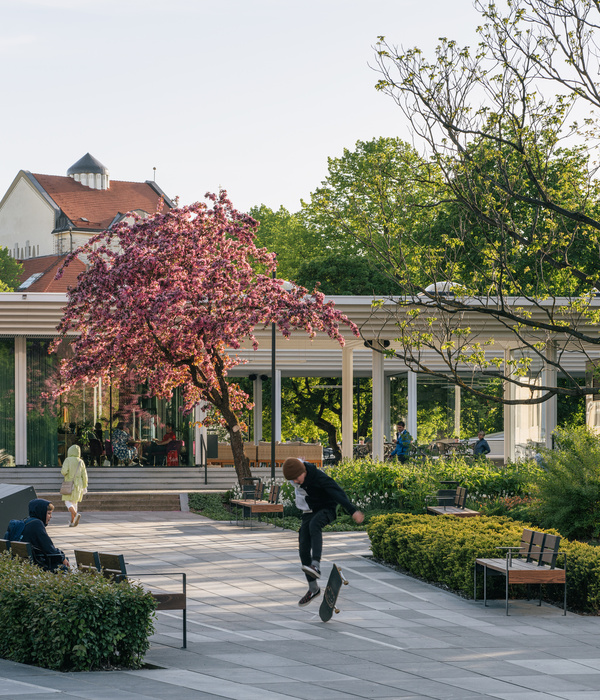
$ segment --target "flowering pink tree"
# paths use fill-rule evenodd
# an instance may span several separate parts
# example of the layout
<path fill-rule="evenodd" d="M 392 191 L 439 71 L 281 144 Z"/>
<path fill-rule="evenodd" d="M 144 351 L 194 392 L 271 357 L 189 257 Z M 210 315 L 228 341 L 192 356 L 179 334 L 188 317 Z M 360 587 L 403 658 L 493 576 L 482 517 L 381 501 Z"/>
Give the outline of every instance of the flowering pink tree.
<path fill-rule="evenodd" d="M 357 335 L 356 327 L 318 292 L 310 294 L 301 286 L 285 291 L 282 280 L 271 278 L 276 256 L 254 245 L 258 222 L 233 208 L 224 191 L 218 195 L 206 195 L 213 205 L 198 203 L 135 221 L 132 226 L 123 223 L 92 238 L 84 247 L 67 257 L 63 269 L 78 255 L 86 255 L 89 265 L 69 294 L 54 349 L 66 338 L 72 339 L 73 356 L 60 362 L 61 393 L 81 381 L 91 383 L 100 379 L 116 382 L 125 377 L 148 383 L 149 393 L 160 398 L 170 398 L 175 387 L 181 387 L 186 410 L 198 403 L 213 405 L 229 432 L 238 479 L 250 475 L 248 460 L 244 455 L 240 421 L 241 410 L 251 406 L 248 396 L 236 384 L 227 380 L 228 371 L 242 361 L 234 354 L 244 341 L 258 348 L 255 330 L 275 323 L 285 338 L 298 328 L 313 336 L 319 330 L 344 345 L 339 324 L 350 326 Z"/>

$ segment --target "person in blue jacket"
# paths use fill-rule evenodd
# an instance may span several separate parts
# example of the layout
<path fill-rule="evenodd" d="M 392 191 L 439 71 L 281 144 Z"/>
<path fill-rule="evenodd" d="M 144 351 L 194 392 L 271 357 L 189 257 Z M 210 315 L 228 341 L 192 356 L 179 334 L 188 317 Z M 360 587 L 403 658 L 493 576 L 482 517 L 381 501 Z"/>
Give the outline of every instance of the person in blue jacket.
<path fill-rule="evenodd" d="M 296 504 L 302 512 L 302 518 L 299 534 L 299 553 L 303 571 L 309 584 L 309 590 L 300 600 L 298 605 L 303 608 L 321 593 L 317 580 L 321 577 L 320 563 L 322 552 L 322 529 L 336 519 L 336 505 L 341 505 L 351 516 L 356 523 L 363 523 L 364 515 L 349 500 L 342 488 L 330 477 L 311 463 L 297 458 L 287 458 L 283 465 L 283 476 L 293 483 L 296 493 Z"/>
<path fill-rule="evenodd" d="M 61 550 L 55 547 L 51 539 L 47 533 L 46 528 L 50 521 L 54 507 L 52 503 L 44 499 L 33 499 L 28 503 L 29 517 L 23 521 L 13 520 L 9 523 L 9 528 L 3 538 L 12 541 L 16 539 L 31 544 L 33 548 L 34 558 L 39 565 L 53 570 L 60 567 L 69 568 L 69 561 Z M 17 538 L 14 533 L 17 527 L 22 531 Z M 17 525 L 24 522 L 24 527 Z"/>
<path fill-rule="evenodd" d="M 397 457 L 400 462 L 404 464 L 407 461 L 408 455 L 412 441 L 412 438 L 406 429 L 404 421 L 399 421 L 397 424 L 397 432 L 396 443 L 394 448 L 390 455 L 390 459 Z"/>
<path fill-rule="evenodd" d="M 482 430 L 478 434 L 478 441 L 474 444 L 473 451 L 474 456 L 484 456 L 490 453 L 491 451 L 489 444 L 485 438 L 485 434 Z"/>

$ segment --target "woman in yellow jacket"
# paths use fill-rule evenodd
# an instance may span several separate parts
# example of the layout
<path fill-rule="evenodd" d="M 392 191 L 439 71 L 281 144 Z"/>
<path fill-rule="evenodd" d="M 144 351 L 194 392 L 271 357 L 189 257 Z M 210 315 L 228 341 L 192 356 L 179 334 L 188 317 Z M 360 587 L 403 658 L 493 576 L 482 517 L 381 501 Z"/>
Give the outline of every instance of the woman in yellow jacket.
<path fill-rule="evenodd" d="M 88 478 L 85 464 L 80 457 L 80 447 L 77 445 L 72 445 L 68 451 L 68 455 L 62 466 L 61 471 L 65 481 L 73 481 L 73 487 L 70 495 L 62 495 L 62 499 L 71 515 L 70 527 L 74 527 L 78 525 L 81 515 L 78 511 L 78 504 L 87 492 Z"/>

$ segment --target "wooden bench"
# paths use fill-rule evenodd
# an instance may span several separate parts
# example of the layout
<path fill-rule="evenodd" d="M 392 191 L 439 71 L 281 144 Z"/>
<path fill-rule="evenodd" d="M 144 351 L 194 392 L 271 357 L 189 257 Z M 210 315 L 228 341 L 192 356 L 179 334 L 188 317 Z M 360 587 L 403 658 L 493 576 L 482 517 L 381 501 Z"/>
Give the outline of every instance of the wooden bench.
<path fill-rule="evenodd" d="M 261 515 L 271 513 L 280 513 L 283 521 L 283 505 L 277 502 L 279 497 L 280 489 L 280 485 L 272 484 L 268 497 L 265 501 L 260 498 L 256 498 L 257 492 L 254 498 L 235 499 L 230 501 L 230 505 L 235 509 L 236 515 L 236 524 L 239 524 L 239 514 L 242 513 L 242 526 L 245 527 L 246 518 L 250 520 L 250 527 L 252 530 L 253 515 L 257 515 L 259 521 Z M 258 489 L 262 485 L 256 485 Z"/>
<path fill-rule="evenodd" d="M 480 512 L 466 508 L 467 489 L 464 487 L 457 487 L 452 504 L 448 506 L 445 500 L 440 504 L 438 499 L 438 505 L 434 506 L 426 506 L 427 513 L 433 515 L 453 515 L 459 517 L 472 517 L 479 516 Z M 441 498 L 445 499 L 446 495 Z M 439 499 L 439 495 L 435 497 Z"/>
<path fill-rule="evenodd" d="M 186 590 L 186 574 L 182 572 L 167 572 L 137 573 L 133 576 L 129 576 L 126 569 L 126 563 L 122 554 L 116 555 L 115 554 L 74 550 L 78 569 L 85 572 L 99 572 L 106 577 L 111 579 L 118 583 L 129 578 L 135 579 L 141 576 L 182 576 L 182 590 L 179 594 L 158 589 L 148 588 L 157 604 L 157 610 L 161 611 L 170 610 L 182 610 L 182 625 L 183 641 L 182 648 L 187 648 Z"/>
<path fill-rule="evenodd" d="M 29 542 L 17 541 L 0 540 L 0 552 L 5 551 L 9 551 L 11 555 L 23 561 L 27 561 L 40 567 L 45 570 L 54 571 L 63 564 L 63 556 L 58 554 L 47 554 L 32 546 Z"/>
<path fill-rule="evenodd" d="M 566 615 L 566 606 L 567 598 L 566 579 L 567 557 L 565 552 L 563 569 L 555 569 L 561 537 L 531 530 L 523 529 L 520 545 L 515 547 L 498 547 L 496 548 L 508 550 L 504 558 L 491 559 L 481 558 L 476 559 L 474 570 L 474 599 L 477 600 L 477 570 L 482 568 L 484 573 L 484 605 L 487 605 L 487 573 L 505 576 L 506 615 L 508 615 L 508 592 L 509 584 L 540 584 L 539 606 L 542 602 L 541 584 L 560 584 L 564 585 L 563 614 Z"/>

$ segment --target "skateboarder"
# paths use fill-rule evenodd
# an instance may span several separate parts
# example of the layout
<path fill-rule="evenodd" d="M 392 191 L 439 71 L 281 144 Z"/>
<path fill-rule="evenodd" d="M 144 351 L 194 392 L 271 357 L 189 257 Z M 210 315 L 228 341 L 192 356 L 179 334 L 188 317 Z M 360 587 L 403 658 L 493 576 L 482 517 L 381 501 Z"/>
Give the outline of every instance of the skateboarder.
<path fill-rule="evenodd" d="M 345 493 L 336 482 L 313 464 L 296 458 L 287 458 L 283 465 L 283 473 L 285 478 L 293 483 L 296 493 L 296 505 L 303 512 L 299 536 L 299 553 L 303 570 L 309 584 L 309 590 L 300 600 L 298 605 L 303 608 L 321 593 L 317 581 L 321 577 L 320 564 L 322 549 L 322 528 L 336 519 L 336 507 L 339 503 L 352 517 L 354 521 L 361 524 L 365 516 L 350 502 Z"/>

